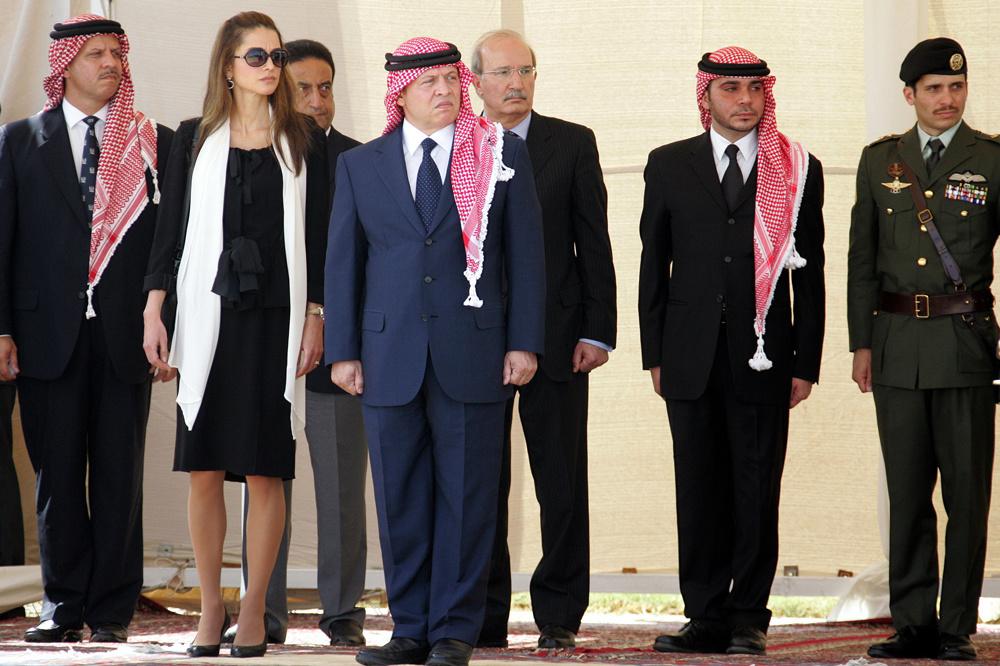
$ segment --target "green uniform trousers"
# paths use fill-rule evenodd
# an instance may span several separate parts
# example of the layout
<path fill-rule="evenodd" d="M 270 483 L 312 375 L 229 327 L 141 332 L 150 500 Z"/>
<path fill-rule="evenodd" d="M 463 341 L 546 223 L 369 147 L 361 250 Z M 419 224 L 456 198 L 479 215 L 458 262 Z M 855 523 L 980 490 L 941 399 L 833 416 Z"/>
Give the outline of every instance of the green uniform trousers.
<path fill-rule="evenodd" d="M 975 633 L 984 568 L 994 449 L 994 399 L 992 386 L 931 389 L 908 389 L 874 385 L 874 396 L 880 437 L 887 475 L 890 504 L 890 607 L 895 627 L 932 627 L 938 623 L 936 611 L 939 583 L 937 544 L 937 519 L 931 495 L 940 469 L 943 501 L 948 517 L 945 542 L 945 564 L 942 578 L 939 631 L 958 635 Z"/>

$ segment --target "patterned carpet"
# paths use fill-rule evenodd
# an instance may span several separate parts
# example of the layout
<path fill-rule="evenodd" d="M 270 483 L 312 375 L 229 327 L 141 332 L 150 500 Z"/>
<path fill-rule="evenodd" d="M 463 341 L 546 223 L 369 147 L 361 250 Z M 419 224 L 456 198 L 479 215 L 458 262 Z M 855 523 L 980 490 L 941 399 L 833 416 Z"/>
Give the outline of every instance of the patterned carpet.
<path fill-rule="evenodd" d="M 884 623 L 836 623 L 780 624 L 771 627 L 767 657 L 755 657 L 716 655 L 666 655 L 652 651 L 651 645 L 656 635 L 680 628 L 682 618 L 653 618 L 645 616 L 587 616 L 575 650 L 545 652 L 534 648 L 538 634 L 527 613 L 516 614 L 512 619 L 509 649 L 477 649 L 473 660 L 484 666 L 490 662 L 533 661 L 578 662 L 634 664 L 724 665 L 743 666 L 775 664 L 873 666 L 877 661 L 863 659 L 867 645 L 891 634 L 891 627 Z M 69 664 L 205 664 L 234 663 L 227 657 L 195 661 L 187 659 L 183 649 L 193 636 L 198 618 L 190 615 L 178 615 L 147 606 L 138 612 L 130 629 L 130 642 L 123 646 L 90 643 L 51 645 L 22 643 L 23 632 L 36 622 L 32 618 L 0 621 L 0 665 Z M 317 629 L 318 615 L 293 614 L 286 645 L 270 646 L 266 657 L 252 660 L 250 664 L 353 664 L 354 650 L 329 648 L 324 635 Z M 981 664 L 1000 664 L 1000 626 L 983 625 L 975 639 Z M 370 610 L 364 631 L 369 644 L 380 645 L 390 638 L 392 625 L 385 611 Z M 934 664 L 932 660 L 917 660 L 913 664 Z M 905 666 L 906 662 L 893 661 L 891 666 Z"/>

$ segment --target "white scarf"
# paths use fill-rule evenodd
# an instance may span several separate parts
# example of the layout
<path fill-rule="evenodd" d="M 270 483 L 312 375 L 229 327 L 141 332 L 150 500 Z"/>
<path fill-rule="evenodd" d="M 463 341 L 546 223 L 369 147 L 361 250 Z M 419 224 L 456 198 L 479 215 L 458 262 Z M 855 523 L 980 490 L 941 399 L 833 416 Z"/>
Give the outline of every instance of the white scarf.
<path fill-rule="evenodd" d="M 191 181 L 190 211 L 183 252 L 177 278 L 177 304 L 174 341 L 168 363 L 179 370 L 179 385 L 177 398 L 187 429 L 192 430 L 200 410 L 218 341 L 221 312 L 221 299 L 212 289 L 223 244 L 223 211 L 230 137 L 229 120 L 207 137 L 196 159 Z M 283 219 L 285 252 L 289 278 L 290 311 L 284 394 L 291 407 L 291 431 L 294 438 L 304 429 L 305 377 L 295 377 L 301 343 L 307 296 L 304 221 L 304 204 L 306 185 L 306 168 L 304 164 L 297 177 L 276 151 L 282 175 Z M 291 155 L 287 141 L 281 136 L 282 154 Z M 246 359 L 247 363 L 256 363 L 256 359 Z"/>

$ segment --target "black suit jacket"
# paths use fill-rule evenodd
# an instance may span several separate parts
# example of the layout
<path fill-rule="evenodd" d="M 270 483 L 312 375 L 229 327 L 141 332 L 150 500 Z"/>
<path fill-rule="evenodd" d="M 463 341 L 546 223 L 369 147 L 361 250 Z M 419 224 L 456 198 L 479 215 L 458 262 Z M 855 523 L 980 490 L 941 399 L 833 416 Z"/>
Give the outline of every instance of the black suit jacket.
<path fill-rule="evenodd" d="M 71 356 L 84 318 L 90 241 L 90 215 L 82 201 L 63 112 L 61 107 L 0 127 L 0 333 L 13 333 L 23 376 L 49 381 L 62 375 Z M 118 377 L 127 384 L 147 380 L 149 365 L 142 349 L 144 296 L 142 285 L 156 224 L 157 206 L 152 204 L 153 182 L 147 171 L 147 184 L 150 200 L 113 255 L 94 294 L 94 304 L 106 341 L 108 353 Z M 158 178 L 162 187 L 173 130 L 157 125 Z"/>
<path fill-rule="evenodd" d="M 640 270 L 639 305 L 643 368 L 661 367 L 661 390 L 665 399 L 693 400 L 704 393 L 712 366 L 725 304 L 726 332 L 737 395 L 750 403 L 787 404 L 792 376 L 816 382 L 819 375 L 825 320 L 825 302 L 822 204 L 824 190 L 821 164 L 811 154 L 795 237 L 798 253 L 808 261 L 805 267 L 793 271 L 783 270 L 766 320 L 765 351 L 774 368 L 759 373 L 747 365 L 756 350 L 754 278 L 753 228 L 756 168 L 745 186 L 736 212 L 728 214 L 707 133 L 652 150 L 645 171 L 645 194 L 640 229 L 643 246 Z"/>
<path fill-rule="evenodd" d="M 541 369 L 554 381 L 568 381 L 572 374 L 572 354 L 578 340 L 585 338 L 605 343 L 613 348 L 616 344 L 616 283 L 607 218 L 607 193 L 603 180 L 594 132 L 586 127 L 533 112 L 526 142 L 533 166 L 538 197 L 542 208 L 545 253 L 546 283 L 545 351 L 540 361 Z"/>
<path fill-rule="evenodd" d="M 358 141 L 339 132 L 331 126 L 327 139 L 327 151 L 329 170 L 329 199 L 332 205 L 335 189 L 336 164 L 341 153 L 361 144 Z M 330 380 L 330 365 L 322 365 L 306 375 L 306 385 L 308 390 L 326 393 L 334 393 L 347 394 L 337 386 Z M 324 258 L 326 254 L 327 232 L 320 239 L 315 240 Z"/>

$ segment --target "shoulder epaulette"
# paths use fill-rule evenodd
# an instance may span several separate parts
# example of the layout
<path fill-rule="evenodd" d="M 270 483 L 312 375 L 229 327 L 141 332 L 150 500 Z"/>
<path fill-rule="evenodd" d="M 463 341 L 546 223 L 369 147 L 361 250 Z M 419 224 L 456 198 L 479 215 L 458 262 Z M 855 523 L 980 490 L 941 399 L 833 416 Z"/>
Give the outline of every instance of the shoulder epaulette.
<path fill-rule="evenodd" d="M 979 139 L 990 141 L 995 143 L 1000 144 L 1000 134 L 991 134 L 977 130 L 973 130 L 975 136 Z"/>
<path fill-rule="evenodd" d="M 898 140 L 900 136 L 899 134 L 887 134 L 877 139 L 869 144 L 868 143 L 869 147 L 877 145 L 881 143 L 886 142 L 892 140 Z"/>

